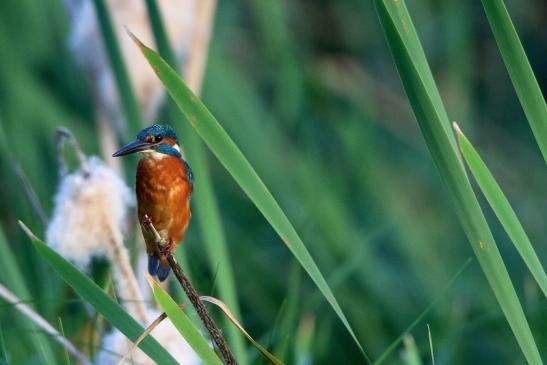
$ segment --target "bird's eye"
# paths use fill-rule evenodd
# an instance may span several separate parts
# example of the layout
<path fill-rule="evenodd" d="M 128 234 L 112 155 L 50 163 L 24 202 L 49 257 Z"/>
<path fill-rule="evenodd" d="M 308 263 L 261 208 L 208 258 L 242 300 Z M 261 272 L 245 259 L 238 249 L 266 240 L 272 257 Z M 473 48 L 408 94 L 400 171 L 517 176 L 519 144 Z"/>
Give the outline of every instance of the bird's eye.
<path fill-rule="evenodd" d="M 155 138 L 155 142 L 159 142 L 164 138 L 160 135 L 156 135 Z"/>

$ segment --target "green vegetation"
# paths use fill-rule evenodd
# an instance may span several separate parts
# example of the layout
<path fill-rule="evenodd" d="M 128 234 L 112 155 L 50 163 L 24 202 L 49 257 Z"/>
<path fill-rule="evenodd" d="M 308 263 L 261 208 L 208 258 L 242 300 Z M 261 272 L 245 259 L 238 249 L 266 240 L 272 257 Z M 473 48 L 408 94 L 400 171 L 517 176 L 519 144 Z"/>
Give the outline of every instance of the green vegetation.
<path fill-rule="evenodd" d="M 543 267 L 524 229 L 501 189 L 488 169 L 472 145 L 456 125 L 459 143 L 462 153 L 472 173 L 489 203 L 518 251 L 541 289 L 545 297 L 547 297 L 547 276 Z"/>
<path fill-rule="evenodd" d="M 120 305 L 116 303 L 99 287 L 94 283 L 84 274 L 41 241 L 22 223 L 20 223 L 22 228 L 31 240 L 35 247 L 38 254 L 51 265 L 60 277 L 79 295 L 88 303 L 90 304 L 114 326 L 127 336 L 130 340 L 135 341 L 144 330 L 132 317 L 128 315 Z M 148 335 L 141 343 L 139 347 L 158 363 L 167 364 L 175 364 L 177 363 L 161 345 Z"/>
<path fill-rule="evenodd" d="M 545 170 L 547 111 L 541 89 L 546 86 L 545 32 L 541 16 L 544 4 L 495 1 L 321 1 L 218 2 L 202 92 L 193 93 L 183 68 L 178 67 L 164 30 L 169 27 L 153 0 L 141 1 L 155 32 L 143 45 L 142 65 L 156 72 L 172 98 L 163 103 L 159 120 L 170 123 L 177 131 L 196 177 L 192 222 L 177 257 L 201 295 L 220 298 L 259 345 L 286 364 L 430 364 L 455 364 L 542 364 L 547 355 L 547 279 L 543 263 L 547 257 L 547 175 Z M 46 229 L 24 182 L 27 178 L 47 216 L 51 218 L 58 182 L 54 129 L 63 126 L 72 131 L 86 154 L 102 154 L 105 140 L 96 123 L 98 115 L 90 71 L 80 66 L 66 44 L 70 31 L 68 15 L 60 0 L 24 1 L 7 0 L 0 3 L 0 231 L 0 283 L 17 295 L 93 361 L 102 349 L 101 339 L 115 327 L 134 341 L 146 327 L 130 317 L 117 295 L 108 262 L 95 258 L 89 272 L 83 273 L 42 242 Z M 77 363 L 62 346 L 6 301 L 0 300 L 0 364 Z M 120 95 L 120 110 L 113 138 L 123 144 L 144 122 L 127 70 L 136 60 L 124 60 L 121 50 L 132 39 L 115 26 L 105 0 L 90 1 L 98 16 L 99 39 L 107 43 L 104 60 L 114 73 L 113 93 Z M 160 307 L 206 363 L 219 363 L 219 358 L 204 341 L 205 330 L 174 280 L 165 291 L 155 284 L 145 303 Z M 265 359 L 217 307 L 208 305 L 241 364 L 265 363 Z M 160 364 L 177 363 L 162 344 L 148 337 L 138 346 Z M 132 226 L 124 239 L 136 268 L 139 231 Z M 124 159 L 127 184 L 132 188 L 135 160 Z M 26 235 L 17 222 L 22 221 L 41 239 Z M 67 158 L 72 170 L 78 163 L 67 147 Z M 454 119 L 466 134 L 452 130 Z M 185 303 L 182 310 L 172 298 Z"/>
<path fill-rule="evenodd" d="M 196 328 L 190 319 L 171 297 L 156 282 L 152 282 L 152 289 L 156 300 L 157 300 L 161 307 L 182 335 L 188 342 L 204 362 L 204 364 L 222 365 L 222 362 Z"/>
<path fill-rule="evenodd" d="M 526 358 L 530 364 L 542 364 L 538 349 L 504 263 L 482 211 L 454 147 L 454 137 L 450 130 L 450 123 L 428 66 L 413 25 L 404 2 L 391 2 L 387 0 L 376 0 L 381 21 L 406 92 L 431 154 L 455 206 L 456 213 L 489 283 L 505 315 Z"/>

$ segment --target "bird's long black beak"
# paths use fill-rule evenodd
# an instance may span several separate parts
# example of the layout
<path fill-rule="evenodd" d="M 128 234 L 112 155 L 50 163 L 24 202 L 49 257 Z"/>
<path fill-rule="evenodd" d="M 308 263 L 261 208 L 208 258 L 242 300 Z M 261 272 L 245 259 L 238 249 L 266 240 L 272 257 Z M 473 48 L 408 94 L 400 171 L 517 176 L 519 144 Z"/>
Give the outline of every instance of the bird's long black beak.
<path fill-rule="evenodd" d="M 121 148 L 111 156 L 116 157 L 130 154 L 142 151 L 150 148 L 153 144 L 145 142 L 143 142 L 139 140 L 134 140 L 136 141 L 133 141 Z"/>

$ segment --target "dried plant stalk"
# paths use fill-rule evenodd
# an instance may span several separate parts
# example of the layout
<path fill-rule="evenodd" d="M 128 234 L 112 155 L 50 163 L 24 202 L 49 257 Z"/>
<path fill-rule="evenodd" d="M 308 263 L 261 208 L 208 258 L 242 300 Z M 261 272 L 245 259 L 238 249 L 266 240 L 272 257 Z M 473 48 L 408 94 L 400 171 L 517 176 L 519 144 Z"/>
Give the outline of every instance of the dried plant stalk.
<path fill-rule="evenodd" d="M 30 319 L 45 332 L 50 335 L 78 360 L 81 364 L 88 365 L 92 365 L 91 361 L 81 352 L 65 337 L 39 314 L 32 309 L 31 307 L 21 301 L 16 295 L 0 284 L 0 296 L 9 303 L 13 304 L 15 308 Z"/>

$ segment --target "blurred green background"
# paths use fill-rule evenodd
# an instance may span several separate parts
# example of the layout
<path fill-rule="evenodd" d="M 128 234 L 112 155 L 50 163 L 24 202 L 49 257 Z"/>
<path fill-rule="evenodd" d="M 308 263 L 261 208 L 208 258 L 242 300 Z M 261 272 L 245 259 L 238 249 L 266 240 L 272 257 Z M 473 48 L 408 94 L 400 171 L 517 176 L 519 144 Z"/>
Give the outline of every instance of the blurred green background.
<path fill-rule="evenodd" d="M 242 150 L 290 218 L 329 283 L 359 338 L 373 359 L 380 355 L 434 299 L 441 299 L 412 332 L 425 364 L 430 362 L 426 322 L 431 328 L 436 364 L 523 364 L 522 354 L 475 260 L 446 293 L 441 292 L 455 272 L 473 255 L 438 176 L 403 91 L 372 1 L 296 1 L 244 0 L 218 4 L 202 99 Z M 45 230 L 27 199 L 13 168 L 14 160 L 22 167 L 47 213 L 51 213 L 58 179 L 54 138 L 54 130 L 62 125 L 72 130 L 87 154 L 100 153 L 92 99 L 86 77 L 67 47 L 68 19 L 62 2 L 57 0 L 30 1 L 4 0 L 0 2 L 0 101 L 1 141 L 0 218 L 5 271 L 0 269 L 0 281 L 8 287 L 17 285 L 6 265 L 14 262 L 22 271 L 29 296 L 39 312 L 54 325 L 61 317 L 67 338 L 77 338 L 87 317 L 78 299 L 37 255 L 16 222 L 22 219 L 42 238 Z M 479 150 L 517 212 L 541 260 L 546 258 L 547 177 L 544 163 L 510 81 L 479 1 L 407 1 L 451 120 L 457 121 Z M 262 344 L 285 354 L 286 363 L 342 364 L 363 362 L 356 346 L 309 278 L 303 274 L 280 239 L 213 156 L 208 159 L 225 228 L 244 325 Z M 538 347 L 547 349 L 547 309 L 545 299 L 487 204 L 482 204 L 524 308 Z M 547 86 L 547 33 L 544 26 L 545 4 L 537 0 L 528 2 L 506 2 L 541 87 Z M 2 302 L 0 313 L 0 348 L 13 364 L 39 363 L 39 356 L 28 351 L 28 335 L 36 330 L 23 321 L 12 307 Z M 203 294 L 215 294 L 215 271 L 210 269 L 194 223 L 180 252 L 187 257 L 190 272 Z M 64 360 L 63 349 L 46 336 L 59 362 Z M 389 358 L 388 363 L 400 363 L 399 349 Z M 85 350 L 86 341 L 74 340 Z M 131 173 L 126 181 L 133 186 Z"/>

